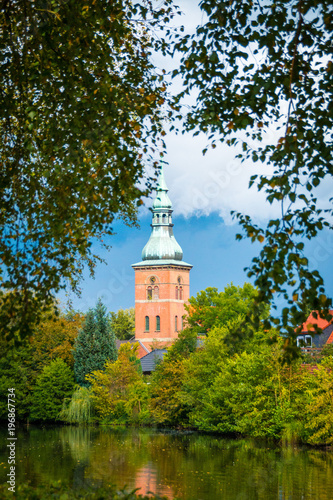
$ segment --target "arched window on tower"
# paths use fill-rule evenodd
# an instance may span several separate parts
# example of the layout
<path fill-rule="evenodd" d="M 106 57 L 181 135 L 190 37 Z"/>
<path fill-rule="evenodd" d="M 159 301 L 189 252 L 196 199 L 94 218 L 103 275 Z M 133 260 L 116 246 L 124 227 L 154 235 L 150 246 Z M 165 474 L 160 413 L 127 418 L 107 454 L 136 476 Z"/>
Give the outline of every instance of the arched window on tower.
<path fill-rule="evenodd" d="M 175 297 L 177 301 L 179 297 L 178 290 L 178 286 L 176 286 L 175 291 Z"/>
<path fill-rule="evenodd" d="M 175 330 L 177 333 L 178 329 L 178 318 L 179 317 L 175 316 Z"/>
<path fill-rule="evenodd" d="M 164 223 L 164 225 L 167 221 L 166 216 L 167 218 L 166 214 L 163 214 L 162 217 L 162 223 Z"/>
<path fill-rule="evenodd" d="M 149 317 L 147 316 L 145 316 L 145 331 L 147 331 L 148 333 L 149 329 Z"/>
<path fill-rule="evenodd" d="M 159 299 L 159 288 L 158 286 L 154 286 L 154 299 Z"/>
<path fill-rule="evenodd" d="M 156 316 L 156 331 L 160 331 L 160 316 Z"/>
<path fill-rule="evenodd" d="M 148 286 L 147 289 L 147 300 L 152 300 L 153 295 L 153 291 L 151 286 Z"/>
<path fill-rule="evenodd" d="M 181 319 L 181 330 L 185 329 L 184 328 L 184 322 L 185 316 L 182 316 Z"/>
<path fill-rule="evenodd" d="M 181 285 L 179 288 L 179 300 L 183 300 L 183 289 Z"/>

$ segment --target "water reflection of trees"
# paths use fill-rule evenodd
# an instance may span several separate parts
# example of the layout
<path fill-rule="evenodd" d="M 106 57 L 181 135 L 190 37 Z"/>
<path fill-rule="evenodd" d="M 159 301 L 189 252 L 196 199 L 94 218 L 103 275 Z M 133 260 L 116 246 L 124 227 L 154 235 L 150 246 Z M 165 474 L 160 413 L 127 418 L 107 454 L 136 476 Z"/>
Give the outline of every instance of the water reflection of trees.
<path fill-rule="evenodd" d="M 71 484 L 73 471 L 75 465 L 75 460 L 70 451 L 68 443 L 62 439 L 61 433 L 62 429 L 58 427 L 54 428 L 44 428 L 30 427 L 26 429 L 21 428 L 17 435 L 17 446 L 16 450 L 17 466 L 16 470 L 18 482 L 29 481 L 34 485 L 45 483 L 46 484 L 52 481 L 62 480 Z"/>
<path fill-rule="evenodd" d="M 260 443 L 249 440 L 226 440 L 219 437 L 173 432 L 166 433 L 152 430 L 66 427 L 51 429 L 32 429 L 18 435 L 19 479 L 31 479 L 34 484 L 62 479 L 77 487 L 89 484 L 116 484 L 121 487 L 127 484 L 129 488 L 140 487 L 142 493 L 148 490 L 167 495 L 170 499 L 178 496 L 185 500 L 196 498 L 230 500 L 269 500 L 279 498 L 299 498 L 327 500 L 333 498 L 333 455 L 329 452 L 305 448 L 280 448 L 266 442 Z M 2 461 L 7 450 L 3 450 Z"/>
<path fill-rule="evenodd" d="M 328 500 L 333 497 L 333 459 L 331 455 L 319 450 L 280 448 L 266 443 L 261 445 L 256 442 L 248 440 L 242 440 L 236 441 L 204 436 L 169 436 L 167 440 L 160 438 L 158 447 L 156 442 L 150 446 L 151 455 L 158 465 L 159 478 L 168 482 L 176 495 L 186 491 L 186 498 L 194 498 L 199 497 L 213 499 L 256 499 L 297 498 Z M 162 445 L 165 452 L 158 451 Z"/>

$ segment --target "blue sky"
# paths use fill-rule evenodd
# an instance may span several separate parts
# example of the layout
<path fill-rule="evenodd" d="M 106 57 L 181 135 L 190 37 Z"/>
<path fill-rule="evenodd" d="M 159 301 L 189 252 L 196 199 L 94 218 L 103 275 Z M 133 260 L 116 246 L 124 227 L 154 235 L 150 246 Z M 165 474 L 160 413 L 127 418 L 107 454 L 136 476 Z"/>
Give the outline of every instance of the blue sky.
<path fill-rule="evenodd" d="M 243 268 L 249 265 L 252 258 L 260 249 L 260 244 L 252 244 L 249 240 L 235 241 L 235 234 L 241 231 L 237 224 L 231 225 L 226 225 L 220 215 L 215 212 L 207 215 L 185 217 L 181 215 L 174 216 L 174 234 L 184 253 L 184 260 L 193 265 L 190 275 L 190 294 L 194 295 L 205 288 L 213 286 L 221 290 L 229 283 L 242 286 L 245 281 L 249 281 Z M 65 305 L 67 298 L 71 298 L 74 308 L 84 311 L 96 305 L 97 300 L 100 296 L 110 312 L 123 308 L 134 307 L 134 272 L 130 265 L 141 260 L 141 252 L 150 235 L 151 214 L 147 208 L 142 211 L 140 219 L 140 229 L 127 227 L 118 221 L 114 227 L 116 234 L 108 239 L 112 247 L 108 252 L 98 246 L 93 247 L 105 260 L 106 264 L 97 264 L 95 279 L 90 278 L 88 270 L 84 273 L 84 278 L 81 284 L 82 292 L 81 296 L 60 294 L 61 302 Z M 320 270 L 326 282 L 328 295 L 333 296 L 333 282 L 332 278 L 333 260 L 333 234 L 327 231 L 323 233 L 309 245 L 307 254 L 312 265 Z M 280 300 L 278 308 L 284 304 Z"/>
<path fill-rule="evenodd" d="M 255 188 L 249 189 L 248 185 L 251 174 L 271 174 L 268 166 L 235 160 L 237 150 L 221 144 L 202 155 L 202 150 L 207 147 L 208 141 L 206 136 L 177 135 L 173 132 L 166 135 L 167 152 L 165 176 L 174 210 L 175 237 L 183 249 L 185 261 L 194 265 L 191 274 L 191 295 L 209 286 L 214 286 L 221 290 L 230 282 L 240 286 L 248 279 L 243 269 L 250 264 L 252 257 L 259 252 L 259 245 L 254 245 L 247 241 L 235 242 L 235 234 L 241 230 L 230 216 L 230 211 L 234 210 L 251 216 L 254 222 L 265 226 L 268 219 L 280 217 L 280 207 L 276 204 L 271 205 L 266 202 L 264 193 L 258 193 Z M 150 235 L 150 198 L 140 212 L 140 229 L 129 228 L 118 222 L 113 226 L 116 234 L 108 240 L 112 247 L 109 252 L 97 247 L 95 251 L 106 260 L 107 265 L 98 263 L 94 280 L 90 278 L 87 270 L 84 274 L 81 299 L 70 295 L 75 308 L 85 311 L 96 304 L 100 296 L 111 311 L 134 306 L 134 272 L 130 265 L 141 260 L 141 252 Z M 333 232 L 323 232 L 320 236 L 307 245 L 307 255 L 312 268 L 318 268 L 325 280 L 328 295 L 333 296 Z M 185 15 L 179 18 L 179 24 L 184 24 L 187 32 L 191 32 L 203 20 L 197 3 L 192 0 L 182 0 L 181 5 Z M 316 193 L 320 206 L 327 208 L 333 191 L 333 180 L 322 182 Z M 171 72 L 178 60 L 164 59 L 156 54 L 154 63 L 161 69 L 165 68 Z M 264 141 L 277 142 L 280 134 L 275 128 L 266 131 Z M 179 82 L 174 82 L 169 90 L 179 90 Z M 63 303 L 67 300 L 63 292 L 60 296 Z"/>
<path fill-rule="evenodd" d="M 199 217 L 194 216 L 186 218 L 182 216 L 174 217 L 174 234 L 184 253 L 183 259 L 194 266 L 190 274 L 191 295 L 195 295 L 199 291 L 211 285 L 221 290 L 230 282 L 241 286 L 247 279 L 243 268 L 248 264 L 255 251 L 255 246 L 248 242 L 235 242 L 235 235 L 238 230 L 236 225 L 226 226 L 217 213 Z M 111 311 L 134 306 L 134 272 L 130 265 L 141 260 L 141 252 L 150 235 L 150 227 L 151 219 L 150 212 L 146 209 L 146 214 L 142 214 L 140 221 L 140 229 L 126 227 L 120 222 L 113 226 L 117 234 L 108 240 L 113 246 L 108 252 L 97 246 L 95 248 L 108 264 L 98 264 L 94 280 L 89 277 L 89 273 L 85 272 L 85 278 L 82 283 L 82 294 L 80 299 L 71 294 L 75 308 L 84 310 L 95 305 L 99 296 Z M 66 299 L 62 293 L 62 300 Z"/>

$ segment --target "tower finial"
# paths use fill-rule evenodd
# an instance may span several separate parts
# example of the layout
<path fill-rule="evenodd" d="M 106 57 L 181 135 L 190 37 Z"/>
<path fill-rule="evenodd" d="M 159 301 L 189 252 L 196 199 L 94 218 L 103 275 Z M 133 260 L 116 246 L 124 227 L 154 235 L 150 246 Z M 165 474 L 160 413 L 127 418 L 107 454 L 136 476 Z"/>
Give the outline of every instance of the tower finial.
<path fill-rule="evenodd" d="M 161 160 L 159 176 L 158 182 L 157 191 L 166 191 L 167 193 L 168 189 L 165 180 L 164 176 L 163 163 L 165 163 Z"/>
<path fill-rule="evenodd" d="M 159 208 L 168 209 L 172 209 L 172 204 L 170 199 L 167 193 L 168 193 L 168 188 L 165 181 L 164 175 L 163 164 L 164 162 L 161 161 L 158 183 L 156 190 L 156 197 L 153 203 L 153 209 L 161 209 Z"/>

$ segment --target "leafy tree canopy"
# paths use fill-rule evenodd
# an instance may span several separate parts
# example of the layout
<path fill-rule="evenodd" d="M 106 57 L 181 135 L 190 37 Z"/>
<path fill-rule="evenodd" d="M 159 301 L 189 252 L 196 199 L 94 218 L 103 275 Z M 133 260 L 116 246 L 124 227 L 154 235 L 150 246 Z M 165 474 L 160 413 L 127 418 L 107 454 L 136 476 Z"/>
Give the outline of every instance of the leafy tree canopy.
<path fill-rule="evenodd" d="M 117 215 L 130 225 L 136 222 L 136 206 L 142 203 L 141 197 L 147 193 L 153 179 L 145 174 L 144 167 L 154 163 L 155 146 L 163 133 L 161 121 L 166 88 L 162 74 L 156 72 L 151 62 L 151 55 L 154 45 L 153 32 L 174 15 L 169 0 L 161 1 L 157 7 L 151 1 L 135 2 L 130 0 L 85 2 L 74 0 L 12 0 L 0 2 L 0 229 L 1 283 L 0 330 L 9 336 L 19 331 L 22 337 L 29 332 L 29 326 L 68 279 L 75 291 L 84 262 L 88 263 L 92 272 L 96 256 L 92 253 L 91 240 L 113 232 L 111 225 Z"/>
<path fill-rule="evenodd" d="M 207 333 L 214 327 L 224 326 L 240 317 L 239 323 L 248 313 L 255 300 L 257 300 L 258 294 L 257 290 L 250 283 L 245 283 L 243 287 L 236 286 L 232 284 L 226 286 L 223 292 L 218 292 L 217 288 L 210 287 L 203 291 L 197 293 L 197 296 L 189 298 L 189 305 L 186 307 L 188 311 L 187 322 L 190 328 L 198 333 Z"/>
<path fill-rule="evenodd" d="M 32 358 L 36 366 L 40 369 L 51 360 L 58 358 L 63 359 L 72 369 L 74 364 L 73 351 L 74 343 L 80 329 L 84 321 L 84 315 L 80 313 L 70 314 L 59 313 L 59 315 L 51 314 L 44 314 L 39 324 L 34 328 L 33 333 L 30 339 L 30 343 L 32 354 Z"/>
<path fill-rule="evenodd" d="M 7 387 L 15 387 L 17 396 L 17 413 L 20 419 L 29 416 L 31 401 L 31 394 L 37 378 L 44 367 L 49 365 L 51 360 L 62 359 L 72 370 L 74 362 L 72 352 L 75 339 L 84 319 L 84 315 L 75 312 L 55 314 L 52 308 L 48 313 L 44 313 L 40 323 L 33 328 L 33 334 L 17 345 L 14 339 L 8 340 L 0 336 L 0 350 L 1 354 L 0 363 L 0 388 L 3 395 L 0 402 L 0 416 L 4 418 L 7 405 L 5 398 Z"/>
<path fill-rule="evenodd" d="M 148 389 L 142 377 L 142 371 L 140 361 L 137 356 L 138 344 L 133 344 L 127 343 L 120 346 L 118 358 L 116 362 L 106 361 L 104 370 L 97 370 L 90 374 L 87 378 L 91 384 L 91 396 L 94 402 L 97 412 L 102 419 L 107 419 L 107 421 L 138 422 L 147 417 L 147 407 Z"/>
<path fill-rule="evenodd" d="M 182 393 L 182 387 L 184 378 L 186 374 L 185 361 L 196 351 L 197 345 L 197 337 L 196 333 L 193 329 L 187 328 L 180 332 L 178 338 L 168 349 L 168 351 L 161 361 L 157 365 L 155 370 L 152 374 L 150 380 L 150 391 L 151 397 L 150 404 L 150 408 L 153 420 L 158 424 L 175 426 L 177 425 L 186 426 L 188 422 L 189 405 L 184 400 Z"/>
<path fill-rule="evenodd" d="M 269 203 L 278 202 L 281 207 L 281 217 L 269 221 L 266 228 L 258 227 L 247 215 L 235 214 L 243 227 L 246 236 L 263 245 L 259 256 L 253 260 L 247 274 L 254 277 L 259 290 L 258 302 L 274 301 L 275 296 L 282 297 L 288 302 L 280 320 L 276 319 L 275 324 L 282 326 L 282 330 L 293 336 L 295 328 L 305 320 L 307 308 L 320 311 L 326 318 L 331 301 L 325 295 L 322 276 L 315 270 L 309 268 L 309 262 L 304 252 L 304 239 L 312 239 L 324 228 L 332 229 L 332 200 L 321 203 L 317 200 L 320 187 L 332 179 L 333 128 L 332 45 L 333 19 L 332 2 L 325 0 L 306 0 L 257 2 L 238 0 L 202 0 L 199 5 L 205 16 L 193 35 L 178 34 L 174 45 L 164 45 L 164 49 L 182 54 L 181 66 L 173 74 L 183 76 L 184 90 L 176 99 L 177 104 L 194 89 L 197 94 L 196 104 L 185 111 L 185 129 L 207 133 L 214 149 L 216 141 L 223 141 L 230 145 L 239 145 L 241 159 L 265 163 L 268 167 L 266 173 L 252 178 L 250 184 L 256 184 L 258 190 L 265 190 Z"/>
<path fill-rule="evenodd" d="M 135 333 L 135 311 L 133 307 L 128 309 L 119 309 L 116 313 L 111 311 L 110 316 L 111 327 L 113 330 L 117 339 L 122 340 L 127 340 L 133 337 Z"/>

